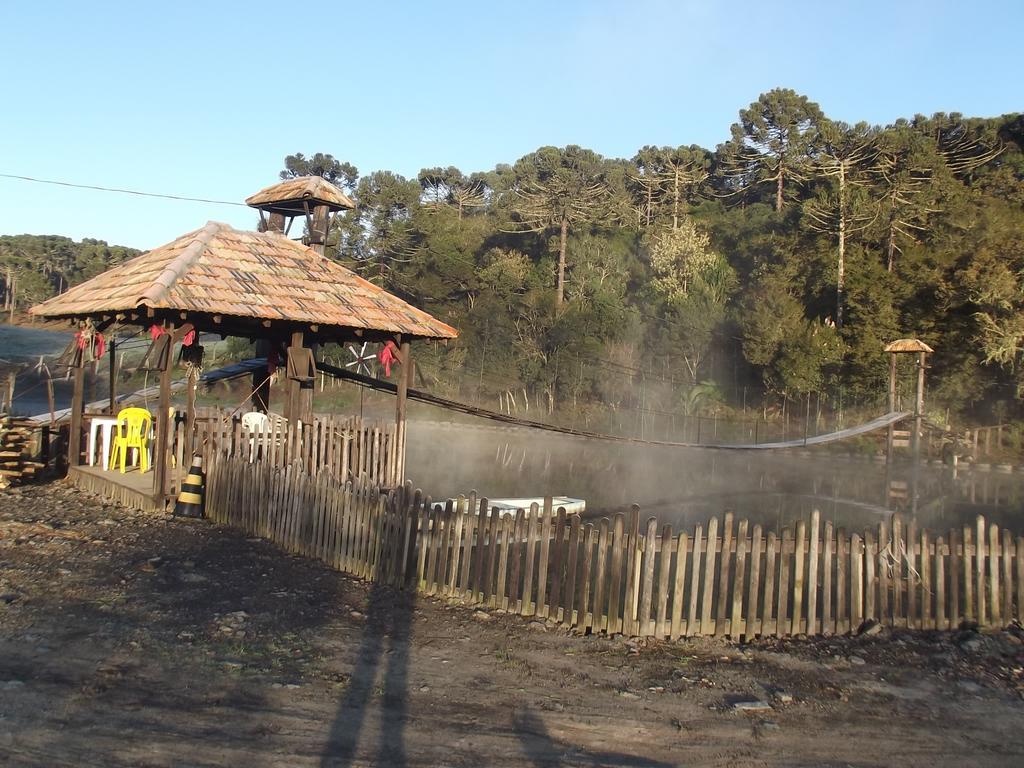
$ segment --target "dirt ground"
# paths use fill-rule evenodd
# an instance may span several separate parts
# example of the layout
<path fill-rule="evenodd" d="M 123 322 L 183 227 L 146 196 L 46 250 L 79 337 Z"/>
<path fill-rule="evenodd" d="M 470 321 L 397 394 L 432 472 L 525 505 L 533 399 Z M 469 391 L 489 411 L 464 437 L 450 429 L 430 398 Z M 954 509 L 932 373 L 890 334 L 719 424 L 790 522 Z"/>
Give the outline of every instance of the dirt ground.
<path fill-rule="evenodd" d="M 1024 765 L 1024 649 L 1019 632 L 906 633 L 741 645 L 720 642 L 638 643 L 616 638 L 571 636 L 549 625 L 373 587 L 206 522 L 131 513 L 58 483 L 0 493 L 0 764 L 15 766 L 648 766 L 676 765 L 755 766 Z"/>

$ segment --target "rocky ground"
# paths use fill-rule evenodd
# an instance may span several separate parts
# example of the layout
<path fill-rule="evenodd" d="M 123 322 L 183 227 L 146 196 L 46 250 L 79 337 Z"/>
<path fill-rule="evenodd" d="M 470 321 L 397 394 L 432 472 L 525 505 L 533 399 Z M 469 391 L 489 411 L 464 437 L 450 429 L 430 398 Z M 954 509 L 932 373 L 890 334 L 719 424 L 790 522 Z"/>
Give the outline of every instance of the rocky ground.
<path fill-rule="evenodd" d="M 715 641 L 644 643 L 598 637 L 575 637 L 539 622 L 468 609 L 365 584 L 210 523 L 131 513 L 58 483 L 0 493 L 0 764 L 16 766 L 353 766 L 970 765 L 1024 764 L 1024 651 L 1020 632 L 869 633 L 859 637 L 759 642 L 741 646 Z"/>

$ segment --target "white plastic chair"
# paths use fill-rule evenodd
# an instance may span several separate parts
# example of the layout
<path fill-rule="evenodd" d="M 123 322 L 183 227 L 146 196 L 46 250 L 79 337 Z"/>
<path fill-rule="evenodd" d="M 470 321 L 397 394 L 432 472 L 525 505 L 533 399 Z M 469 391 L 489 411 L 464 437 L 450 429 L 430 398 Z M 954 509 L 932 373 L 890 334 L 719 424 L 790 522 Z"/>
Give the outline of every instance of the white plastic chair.
<path fill-rule="evenodd" d="M 251 461 L 254 461 L 256 452 L 255 447 L 256 435 L 266 432 L 269 428 L 270 424 L 270 420 L 266 413 L 258 412 L 247 412 L 241 418 L 241 423 L 242 429 L 248 433 L 250 442 L 250 453 Z"/>

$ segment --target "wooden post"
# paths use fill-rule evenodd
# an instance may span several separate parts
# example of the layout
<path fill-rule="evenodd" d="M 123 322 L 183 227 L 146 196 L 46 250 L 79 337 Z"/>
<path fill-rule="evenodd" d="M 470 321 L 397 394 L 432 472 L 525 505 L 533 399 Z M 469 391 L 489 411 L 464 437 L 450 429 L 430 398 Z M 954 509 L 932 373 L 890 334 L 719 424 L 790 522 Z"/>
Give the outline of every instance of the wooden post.
<path fill-rule="evenodd" d="M 189 454 L 183 454 L 185 459 L 191 463 L 192 452 L 197 449 L 194 436 L 195 414 L 196 384 L 197 386 L 198 373 L 196 368 L 190 366 L 186 384 L 186 414 L 185 437 L 189 450 Z M 187 469 L 185 466 L 180 469 Z"/>
<path fill-rule="evenodd" d="M 161 502 L 168 493 L 168 449 L 170 444 L 169 433 L 171 426 L 169 415 L 171 388 L 172 361 L 171 357 L 172 347 L 163 361 L 160 373 L 159 397 L 156 418 L 156 445 L 154 451 L 154 484 L 153 489 L 154 497 Z"/>
<path fill-rule="evenodd" d="M 924 398 L 925 352 L 919 352 L 918 357 L 918 370 L 915 403 L 914 418 L 913 449 L 913 457 L 915 464 L 920 461 L 921 443 L 921 433 L 923 416 Z"/>
<path fill-rule="evenodd" d="M 396 484 L 404 483 L 405 477 L 406 433 L 407 416 L 406 412 L 407 400 L 407 391 L 413 375 L 413 362 L 411 354 L 411 344 L 407 341 L 401 341 L 400 360 L 401 368 L 397 377 L 396 398 L 396 436 L 394 449 L 396 453 Z"/>
<path fill-rule="evenodd" d="M 109 409 L 112 416 L 116 414 L 116 342 L 112 335 L 110 342 L 108 353 L 109 357 L 108 364 L 109 388 Z"/>
<path fill-rule="evenodd" d="M 315 382 L 313 381 L 298 380 L 289 376 L 287 386 L 286 417 L 293 422 L 300 421 L 306 425 L 313 424 L 313 411 L 312 398 Z M 299 350 L 305 348 L 305 339 L 303 330 L 292 332 L 290 350 Z"/>
<path fill-rule="evenodd" d="M 73 369 L 73 391 L 70 416 L 70 423 L 68 443 L 68 466 L 79 466 L 81 462 L 81 441 L 84 397 L 84 377 L 85 371 L 83 359 L 84 355 L 76 360 Z"/>
<path fill-rule="evenodd" d="M 16 371 L 11 371 L 8 375 L 7 391 L 0 407 L 0 411 L 6 410 L 7 414 L 13 414 L 13 403 L 16 385 Z"/>
<path fill-rule="evenodd" d="M 275 343 L 268 339 L 258 339 L 255 346 L 256 356 L 268 358 L 268 366 L 254 370 L 252 374 L 252 386 L 251 407 L 256 411 L 269 413 L 270 387 L 269 358 L 275 348 Z M 287 400 L 285 406 L 287 417 Z"/>
<path fill-rule="evenodd" d="M 888 405 L 890 413 L 895 412 L 896 408 L 896 354 L 890 352 Z M 890 423 L 887 430 L 886 457 L 887 465 L 892 463 L 893 457 L 893 449 L 895 425 Z"/>

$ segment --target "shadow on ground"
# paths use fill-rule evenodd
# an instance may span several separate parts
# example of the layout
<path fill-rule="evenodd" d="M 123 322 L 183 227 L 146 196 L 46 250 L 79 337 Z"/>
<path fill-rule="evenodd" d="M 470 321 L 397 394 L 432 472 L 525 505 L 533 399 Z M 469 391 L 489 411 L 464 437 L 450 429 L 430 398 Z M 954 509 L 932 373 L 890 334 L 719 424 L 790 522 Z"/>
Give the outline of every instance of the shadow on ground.
<path fill-rule="evenodd" d="M 404 736 L 407 713 L 410 646 L 412 638 L 412 619 L 415 596 L 411 591 L 398 591 L 374 584 L 370 592 L 366 625 L 355 663 L 355 667 L 330 729 L 320 764 L 325 768 L 336 768 L 353 765 L 370 708 L 379 700 L 380 720 L 378 743 L 371 757 L 379 764 L 402 768 L 408 764 Z M 376 682 L 379 674 L 383 674 L 381 683 Z"/>

